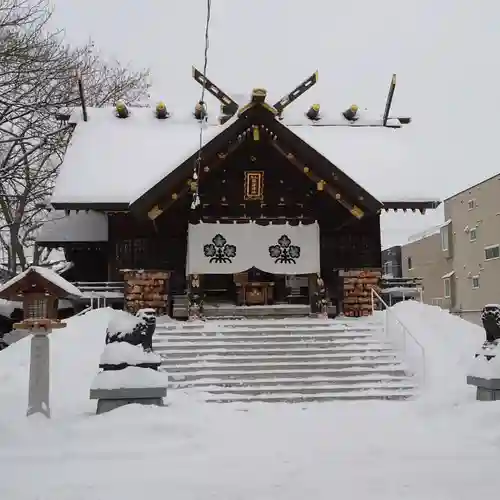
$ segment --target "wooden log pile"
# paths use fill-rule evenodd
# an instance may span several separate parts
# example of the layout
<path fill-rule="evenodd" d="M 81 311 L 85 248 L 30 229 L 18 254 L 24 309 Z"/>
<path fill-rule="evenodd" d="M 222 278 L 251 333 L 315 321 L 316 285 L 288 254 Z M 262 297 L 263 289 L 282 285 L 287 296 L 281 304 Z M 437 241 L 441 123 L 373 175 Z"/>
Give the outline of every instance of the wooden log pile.
<path fill-rule="evenodd" d="M 168 314 L 170 309 L 169 283 L 170 273 L 166 271 L 148 270 L 124 270 L 125 292 L 124 290 L 125 307 L 128 312 L 135 314 L 139 309 L 151 308 L 155 310 L 157 316 Z"/>
<path fill-rule="evenodd" d="M 344 293 L 343 302 L 343 315 L 348 316 L 355 317 L 371 315 L 372 311 L 371 289 L 373 288 L 378 293 L 380 289 L 379 286 L 382 274 L 381 270 L 377 269 L 361 269 L 357 270 L 340 271 L 339 275 L 343 280 L 343 289 Z M 378 309 L 379 307 L 378 301 L 375 301 L 375 308 Z"/>

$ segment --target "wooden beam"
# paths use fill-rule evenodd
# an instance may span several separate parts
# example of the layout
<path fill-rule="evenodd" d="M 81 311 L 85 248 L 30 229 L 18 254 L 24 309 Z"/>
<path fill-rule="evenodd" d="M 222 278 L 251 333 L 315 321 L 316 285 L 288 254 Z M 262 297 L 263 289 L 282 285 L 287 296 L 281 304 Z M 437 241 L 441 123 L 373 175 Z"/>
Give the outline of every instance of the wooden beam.
<path fill-rule="evenodd" d="M 297 168 L 301 171 L 315 183 L 322 183 L 322 189 L 340 204 L 349 211 L 352 215 L 358 219 L 361 219 L 364 215 L 364 211 L 360 208 L 346 200 L 340 192 L 340 191 L 327 183 L 313 172 L 306 165 L 296 158 L 293 153 L 288 153 L 278 144 L 276 140 L 271 140 L 270 143 L 274 149 L 275 149 Z"/>
<path fill-rule="evenodd" d="M 191 187 L 191 183 L 196 181 L 192 179 L 188 179 L 188 184 L 183 187 L 178 193 L 171 193 L 170 198 L 166 198 L 155 205 L 148 211 L 148 217 L 153 221 L 169 208 L 175 202 L 190 192 L 192 192 Z M 210 171 L 217 169 L 227 160 L 227 158 L 241 146 L 248 136 L 247 134 L 242 134 L 238 140 L 230 144 L 229 145 L 226 151 L 217 153 L 217 158 L 210 166 Z M 201 178 L 206 176 L 209 172 L 205 174 L 202 168 L 198 175 L 199 175 L 198 182 L 200 182 Z"/>

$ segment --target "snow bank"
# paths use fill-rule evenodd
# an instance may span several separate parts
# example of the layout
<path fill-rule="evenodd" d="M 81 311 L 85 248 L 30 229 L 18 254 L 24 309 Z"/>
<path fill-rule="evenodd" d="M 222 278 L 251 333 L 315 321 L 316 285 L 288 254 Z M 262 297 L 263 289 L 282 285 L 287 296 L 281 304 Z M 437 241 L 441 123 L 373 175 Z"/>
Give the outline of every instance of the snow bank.
<path fill-rule="evenodd" d="M 461 400 L 474 398 L 475 390 L 466 384 L 466 379 L 475 354 L 481 346 L 485 339 L 484 330 L 480 327 L 464 320 L 436 306 L 425 305 L 415 301 L 403 301 L 390 308 L 425 349 L 425 360 L 426 382 L 424 393 L 427 397 L 448 401 L 457 402 Z M 411 341 L 407 341 L 407 352 L 410 356 L 415 354 L 416 346 Z"/>
<path fill-rule="evenodd" d="M 104 371 L 97 374 L 92 384 L 92 390 L 126 389 L 141 388 L 166 388 L 168 384 L 168 374 L 147 368 L 142 368 L 131 366 L 121 370 Z"/>
<path fill-rule="evenodd" d="M 57 419 L 65 415 L 72 415 L 95 411 L 95 402 L 89 401 L 89 389 L 98 369 L 99 362 L 105 343 L 105 332 L 109 321 L 117 312 L 109 308 L 92 311 L 84 315 L 65 320 L 67 326 L 50 334 L 51 344 L 51 403 L 53 418 Z M 27 402 L 31 335 L 0 352 L 0 398 L 2 410 L 0 414 L 0 435 L 2 435 L 2 423 L 6 424 L 20 418 L 24 418 Z"/>
<path fill-rule="evenodd" d="M 467 498 L 475 492 L 490 498 L 500 487 L 497 471 L 500 460 L 500 405 L 471 402 L 457 408 L 446 406 L 444 412 L 431 411 L 418 400 L 398 403 L 384 401 L 351 403 L 223 405 L 207 404 L 179 391 L 169 392 L 169 406 L 163 408 L 132 405 L 98 416 L 94 415 L 96 402 L 89 399 L 89 390 L 95 377 L 108 322 L 121 314 L 110 309 L 101 309 L 69 320 L 67 327 L 51 335 L 52 371 L 52 420 L 25 418 L 29 364 L 29 338 L 0 353 L 0 498 L 10 500 L 116 498 L 131 500 L 146 496 L 170 496 L 187 500 L 199 499 L 208 492 L 218 498 L 299 500 L 312 495 L 319 500 L 331 498 L 333 490 L 342 498 L 399 499 L 436 498 L 441 500 Z M 444 370 L 451 373 L 456 360 L 472 358 L 482 340 L 480 329 L 428 307 L 413 303 L 394 307 L 428 349 L 430 361 L 438 362 L 433 354 L 435 349 Z M 163 375 L 152 370 L 142 369 L 154 377 Z M 454 325 L 455 334 L 444 326 Z M 480 477 L 487 477 L 489 481 L 477 482 Z M 446 344 L 457 339 L 455 347 Z M 466 387 L 464 378 L 457 383 Z M 134 368 L 129 368 L 135 380 Z"/>
<path fill-rule="evenodd" d="M 468 375 L 487 379 L 500 378 L 500 341 L 497 344 L 491 345 L 478 351 L 479 356 L 475 358 L 469 369 Z"/>
<path fill-rule="evenodd" d="M 145 352 L 142 346 L 135 346 L 125 342 L 116 342 L 106 345 L 100 359 L 100 363 L 103 364 L 115 365 L 125 363 L 129 365 L 136 365 L 142 363 L 157 363 L 161 362 L 161 357 L 155 353 L 149 352 Z"/>

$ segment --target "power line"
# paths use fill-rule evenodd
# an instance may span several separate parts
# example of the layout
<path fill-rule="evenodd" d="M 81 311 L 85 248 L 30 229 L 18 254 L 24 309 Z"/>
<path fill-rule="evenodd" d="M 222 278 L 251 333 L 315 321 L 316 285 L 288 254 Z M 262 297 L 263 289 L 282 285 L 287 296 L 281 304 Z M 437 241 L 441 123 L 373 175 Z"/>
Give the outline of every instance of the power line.
<path fill-rule="evenodd" d="M 203 134 L 205 117 L 207 116 L 206 111 L 206 105 L 204 100 L 206 87 L 206 77 L 208 62 L 209 38 L 209 29 L 211 17 L 211 0 L 207 0 L 207 8 L 205 28 L 205 42 L 204 55 L 203 78 L 203 82 L 200 100 L 199 102 L 204 108 L 205 113 L 200 121 L 199 148 L 197 157 L 195 163 L 193 175 L 193 179 L 196 184 L 196 189 L 194 190 L 191 208 L 195 209 L 200 205 L 199 190 L 199 181 L 202 155 L 201 157 L 201 152 L 203 145 Z"/>

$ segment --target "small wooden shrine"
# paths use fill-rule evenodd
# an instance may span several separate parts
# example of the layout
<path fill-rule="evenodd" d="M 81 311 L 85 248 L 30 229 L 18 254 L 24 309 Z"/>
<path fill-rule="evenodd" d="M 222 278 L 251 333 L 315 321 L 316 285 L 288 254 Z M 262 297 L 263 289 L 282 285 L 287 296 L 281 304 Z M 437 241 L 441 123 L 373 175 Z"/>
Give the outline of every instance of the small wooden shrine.
<path fill-rule="evenodd" d="M 14 328 L 30 330 L 42 329 L 47 331 L 65 326 L 66 325 L 57 319 L 57 307 L 59 299 L 74 299 L 81 298 L 82 294 L 76 287 L 51 270 L 43 267 L 33 266 L 0 286 L 0 298 L 16 302 L 22 301 L 24 318 L 22 322 L 15 324 Z"/>

